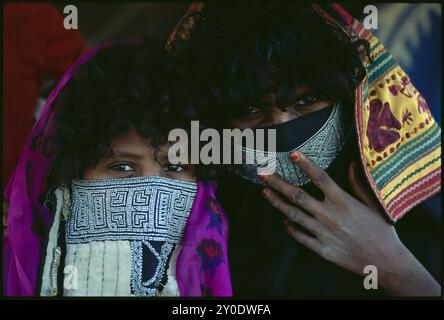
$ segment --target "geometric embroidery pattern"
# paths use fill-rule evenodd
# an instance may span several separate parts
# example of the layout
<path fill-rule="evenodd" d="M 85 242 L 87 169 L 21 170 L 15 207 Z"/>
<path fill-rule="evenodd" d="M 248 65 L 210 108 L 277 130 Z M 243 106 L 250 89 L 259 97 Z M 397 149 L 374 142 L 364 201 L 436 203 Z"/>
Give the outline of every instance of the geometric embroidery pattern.
<path fill-rule="evenodd" d="M 348 136 L 351 132 L 352 126 L 347 127 L 344 120 L 343 107 L 337 103 L 333 107 L 330 116 L 320 129 L 301 145 L 297 146 L 291 150 L 283 152 L 276 152 L 268 151 L 266 160 L 261 159 L 257 150 L 247 148 L 237 144 L 235 146 L 235 151 L 241 153 L 243 164 L 231 167 L 233 171 L 243 178 L 251 182 L 262 185 L 265 185 L 259 178 L 258 173 L 258 169 L 267 165 L 275 168 L 275 172 L 286 181 L 294 185 L 301 186 L 310 182 L 310 178 L 307 173 L 300 168 L 291 160 L 290 155 L 295 151 L 299 151 L 303 153 L 317 165 L 323 169 L 327 169 L 340 152 L 344 145 Z M 248 158 L 252 159 L 254 163 L 251 164 L 247 163 Z"/>
<path fill-rule="evenodd" d="M 132 240 L 165 241 L 178 244 L 182 238 L 186 222 L 192 206 L 197 189 L 197 184 L 163 177 L 155 177 L 151 176 L 126 179 L 87 180 L 76 180 L 72 182 L 71 200 L 72 205 L 67 223 L 66 242 L 71 244 L 110 240 Z"/>
<path fill-rule="evenodd" d="M 160 242 L 154 241 L 150 242 L 144 241 L 131 241 L 132 263 L 131 286 L 132 293 L 137 296 L 156 296 L 160 294 L 168 280 L 167 271 L 170 258 L 175 245 L 169 242 Z"/>

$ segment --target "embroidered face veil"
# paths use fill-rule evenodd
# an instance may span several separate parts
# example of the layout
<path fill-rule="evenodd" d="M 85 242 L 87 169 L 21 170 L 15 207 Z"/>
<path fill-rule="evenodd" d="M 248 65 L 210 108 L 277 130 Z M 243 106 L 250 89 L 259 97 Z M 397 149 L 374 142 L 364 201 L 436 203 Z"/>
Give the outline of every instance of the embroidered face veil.
<path fill-rule="evenodd" d="M 201 116 L 211 122 L 227 115 L 235 116 L 238 109 L 252 104 L 251 98 L 257 98 L 262 90 L 259 71 L 270 55 L 271 46 L 276 52 L 276 65 L 280 73 L 274 77 L 294 85 L 291 68 L 295 55 L 292 46 L 298 46 L 299 39 L 306 39 L 311 27 L 320 29 L 319 23 L 312 24 L 310 20 L 321 19 L 323 29 L 329 29 L 329 45 L 335 46 L 342 41 L 350 48 L 336 51 L 334 64 L 351 66 L 348 71 L 361 69 L 359 78 L 354 79 L 348 104 L 342 103 L 335 105 L 329 119 L 316 116 L 310 123 L 325 124 L 324 129 L 309 135 L 297 130 L 297 126 L 302 125 L 310 114 L 274 127 L 278 129 L 288 126 L 294 134 L 288 139 L 294 142 L 276 153 L 276 171 L 289 182 L 304 186 L 308 180 L 287 158 L 288 152 L 294 150 L 305 152 L 320 166 L 326 170 L 341 150 L 345 139 L 353 137 L 357 145 L 358 158 L 367 181 L 379 203 L 391 221 L 396 222 L 415 206 L 437 194 L 441 188 L 441 145 L 440 141 L 441 131 L 422 96 L 390 53 L 378 39 L 357 20 L 352 17 L 338 4 L 268 5 L 257 4 L 256 11 L 252 6 L 234 5 L 228 8 L 222 5 L 197 3 L 191 6 L 188 14 L 181 22 L 167 44 L 176 55 L 191 55 L 190 61 L 202 61 L 198 72 L 215 77 L 209 88 L 216 107 L 223 111 L 201 110 Z M 309 50 L 306 59 L 314 63 L 306 64 L 304 58 L 299 66 L 304 70 L 304 66 L 315 69 L 328 77 L 331 73 L 332 56 L 324 50 Z M 260 183 L 256 176 L 257 165 L 236 167 L 236 172 L 249 181 Z M 284 26 L 271 31 L 274 23 L 262 24 L 271 10 L 275 19 L 280 19 L 275 25 Z M 325 139 L 317 140 L 329 128 L 336 128 L 327 139 L 331 143 L 325 144 Z M 341 128 L 337 117 L 344 119 L 344 115 L 350 116 L 351 121 Z M 289 17 L 291 10 L 298 10 L 301 22 Z M 208 63 L 207 49 L 216 52 L 212 63 Z M 314 49 L 319 43 L 319 39 L 307 37 Z M 280 34 L 283 43 L 273 40 L 273 33 Z M 279 53 L 286 50 L 289 60 L 281 61 L 284 57 Z M 330 79 L 323 87 L 341 82 Z M 304 137 L 303 141 L 295 142 L 297 135 Z M 255 153 L 255 150 L 242 149 L 244 153 Z M 261 41 L 270 43 L 269 47 L 263 46 Z M 368 50 L 362 50 L 361 45 L 366 44 Z M 409 121 L 404 121 L 405 115 L 411 116 Z M 233 30 L 242 25 L 243 30 Z M 228 46 L 234 50 L 222 50 Z M 354 65 L 349 64 L 351 60 L 356 61 Z M 300 36 L 295 38 L 291 31 Z M 315 77 L 318 82 L 323 77 Z M 246 20 L 252 23 L 242 23 Z"/>
<path fill-rule="evenodd" d="M 121 163 L 105 165 L 106 171 L 119 169 L 113 178 L 102 178 L 101 162 L 109 156 L 107 149 L 112 148 L 113 142 L 101 149 L 89 141 L 102 138 L 110 126 L 116 133 L 113 138 L 124 136 L 131 126 L 144 139 L 149 137 L 152 145 L 161 145 L 167 129 L 181 124 L 172 120 L 167 124 L 152 119 L 166 117 L 165 108 L 155 109 L 156 94 L 164 89 L 158 86 L 162 81 L 158 78 L 154 89 L 148 85 L 156 76 L 149 64 L 160 66 L 167 59 L 154 41 L 133 39 L 107 43 L 96 48 L 85 55 L 67 72 L 49 98 L 29 138 L 14 177 L 10 181 L 6 194 L 10 202 L 8 223 L 9 239 L 6 247 L 14 258 L 8 260 L 6 274 L 6 295 L 127 296 L 232 295 L 226 255 L 226 241 L 227 229 L 225 216 L 215 197 L 216 184 L 200 180 L 196 182 L 173 175 L 158 174 L 146 175 L 144 170 Z M 88 155 L 95 154 L 97 177 L 82 177 L 85 170 L 94 166 L 90 159 L 83 163 L 80 155 L 74 155 L 79 150 Z M 85 86 L 85 82 L 89 85 L 110 95 L 101 100 L 81 93 L 92 89 Z M 105 83 L 123 88 L 126 82 L 133 89 L 128 96 L 117 89 L 114 93 L 104 87 Z M 69 128 L 67 120 L 93 116 L 94 127 L 88 127 L 88 120 L 77 121 L 76 127 Z M 38 235 L 31 227 L 22 229 L 28 223 L 35 226 L 40 221 L 43 235 Z M 72 150 L 58 150 L 59 143 L 70 139 Z M 119 70 L 113 62 L 120 59 L 122 67 L 127 57 L 132 62 Z M 134 123 L 108 119 L 126 119 L 132 115 Z M 97 115 L 100 103 L 104 105 L 105 114 Z M 147 122 L 156 124 L 157 128 L 144 129 Z M 125 106 L 122 110 L 127 114 L 118 116 L 119 105 Z M 172 88 L 168 89 L 170 102 L 175 93 Z M 215 248 L 218 254 L 210 256 L 206 253 Z M 140 69 L 148 71 L 141 79 Z M 153 49 L 147 57 L 146 48 Z M 36 270 L 41 256 L 40 271 Z M 38 250 L 43 239 L 43 251 Z M 78 104 L 82 102 L 92 110 Z M 74 103 L 68 104 L 74 95 Z M 24 178 L 25 186 L 19 182 Z"/>

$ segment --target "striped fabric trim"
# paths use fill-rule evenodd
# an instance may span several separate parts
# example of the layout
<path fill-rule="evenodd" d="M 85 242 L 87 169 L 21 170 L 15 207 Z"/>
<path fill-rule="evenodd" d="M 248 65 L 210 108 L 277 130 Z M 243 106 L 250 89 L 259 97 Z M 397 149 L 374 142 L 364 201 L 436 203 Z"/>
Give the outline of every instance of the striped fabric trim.
<path fill-rule="evenodd" d="M 380 171 L 384 169 L 386 169 L 387 166 L 391 165 L 393 161 L 397 160 L 398 152 L 401 152 L 408 151 L 404 149 L 406 148 L 410 148 L 411 145 L 417 143 L 419 138 L 420 139 L 424 139 L 428 138 L 431 134 L 440 134 L 440 129 L 436 122 L 423 133 L 415 139 L 410 140 L 409 142 L 404 145 L 400 146 L 400 148 L 398 148 L 396 156 L 395 155 L 391 157 L 385 162 L 382 163 L 370 171 L 375 177 L 377 177 L 381 174 Z"/>
<path fill-rule="evenodd" d="M 395 154 L 388 160 L 372 170 L 371 173 L 373 176 L 376 184 L 379 189 L 381 188 L 389 181 L 404 167 L 413 160 L 419 157 L 430 153 L 440 145 L 440 128 L 435 122 L 434 125 L 421 135 L 413 139 L 404 145 L 397 149 Z"/>
<path fill-rule="evenodd" d="M 406 164 L 385 181 L 383 185 L 382 184 L 381 189 L 383 189 L 392 181 L 397 177 L 403 172 L 404 172 L 410 167 L 425 157 L 431 154 L 440 147 L 440 144 L 436 144 L 433 148 L 429 149 L 427 149 L 421 154 L 420 154 L 413 158 Z"/>
<path fill-rule="evenodd" d="M 383 44 L 381 43 L 377 40 L 375 40 L 375 42 L 373 45 L 370 50 L 370 54 L 373 60 L 375 60 L 381 56 L 385 53 L 387 53 L 387 51 Z"/>
<path fill-rule="evenodd" d="M 391 210 L 393 219 L 395 222 L 404 216 L 408 211 L 416 206 L 422 202 L 428 199 L 437 193 L 441 190 L 441 181 L 440 179 L 434 183 L 430 186 L 426 188 L 421 187 L 421 189 L 415 190 L 415 195 L 407 200 L 400 206 Z M 441 174 L 441 169 L 439 172 L 439 177 Z"/>
<path fill-rule="evenodd" d="M 355 120 L 361 159 L 364 163 L 364 172 L 373 191 L 384 210 L 394 223 L 405 215 L 408 211 L 420 203 L 428 199 L 440 191 L 441 187 L 441 147 L 440 138 L 441 134 L 439 126 L 435 123 L 419 136 L 406 141 L 399 146 L 393 155 L 371 170 L 365 164 L 371 162 L 363 142 L 365 125 L 368 121 L 368 116 L 365 111 L 365 106 L 368 102 L 363 103 L 356 98 L 355 109 Z M 368 78 L 368 90 L 371 91 L 376 86 L 380 79 L 398 65 L 383 45 L 370 31 L 366 30 L 358 20 L 354 19 L 337 4 L 332 4 L 335 9 L 343 19 L 342 23 L 349 25 L 362 39 L 366 39 L 370 44 L 371 56 L 373 60 L 371 64 L 367 66 Z M 409 105 L 403 105 L 404 108 L 417 108 L 416 99 L 411 101 Z M 355 98 L 362 97 L 362 85 L 356 89 Z"/>
<path fill-rule="evenodd" d="M 405 203 L 412 195 L 417 193 L 419 187 L 420 188 L 434 186 L 438 181 L 440 184 L 441 178 L 441 168 L 437 168 L 428 175 L 423 177 L 410 186 L 408 186 L 398 193 L 397 197 L 388 202 L 387 207 L 388 209 L 397 208 Z"/>
<path fill-rule="evenodd" d="M 398 64 L 393 60 L 393 59 L 391 55 L 387 52 L 385 52 L 385 53 L 378 57 L 368 70 L 369 74 L 369 82 L 371 86 L 375 81 L 376 81 L 383 75 L 389 71 Z"/>
<path fill-rule="evenodd" d="M 384 45 L 377 41 L 373 47 L 371 47 L 372 57 L 375 58 L 379 57 L 381 55 L 385 52 L 386 52 L 386 47 L 385 49 Z"/>
<path fill-rule="evenodd" d="M 407 175 L 397 184 L 393 187 L 391 191 L 386 194 L 383 199 L 384 200 L 388 199 L 391 195 L 393 193 L 398 192 L 399 194 L 399 188 L 402 187 L 405 182 L 414 176 L 419 174 L 422 171 L 427 169 L 431 166 L 442 159 L 440 154 L 439 156 L 434 158 L 427 162 L 422 166 L 416 169 Z"/>

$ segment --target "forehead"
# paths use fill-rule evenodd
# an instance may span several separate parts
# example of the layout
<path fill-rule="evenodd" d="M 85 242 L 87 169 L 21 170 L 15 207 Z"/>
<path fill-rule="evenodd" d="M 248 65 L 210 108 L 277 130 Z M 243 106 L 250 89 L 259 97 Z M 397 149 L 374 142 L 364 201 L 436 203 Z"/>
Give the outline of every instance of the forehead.
<path fill-rule="evenodd" d="M 112 139 L 111 144 L 111 149 L 114 155 L 125 154 L 136 154 L 134 155 L 143 154 L 148 154 L 154 157 L 159 154 L 167 154 L 172 142 L 167 141 L 159 145 L 152 145 L 152 138 L 145 138 L 139 135 L 134 127 L 130 127 L 128 131 Z"/>
<path fill-rule="evenodd" d="M 303 95 L 312 91 L 311 87 L 307 85 L 299 84 L 298 84 L 294 86 L 295 98 L 297 98 L 302 95 Z M 276 93 L 274 92 L 267 91 L 262 94 L 261 101 L 265 102 L 266 103 L 274 103 L 277 97 Z"/>

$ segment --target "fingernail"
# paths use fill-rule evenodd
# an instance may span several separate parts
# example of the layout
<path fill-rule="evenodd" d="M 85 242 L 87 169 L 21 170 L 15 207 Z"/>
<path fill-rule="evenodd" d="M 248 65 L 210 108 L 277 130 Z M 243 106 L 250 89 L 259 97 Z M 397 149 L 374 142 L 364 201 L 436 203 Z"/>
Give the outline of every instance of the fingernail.
<path fill-rule="evenodd" d="M 293 162 L 297 162 L 300 158 L 300 154 L 296 151 L 294 152 L 290 155 L 290 159 L 291 158 Z"/>
<path fill-rule="evenodd" d="M 264 188 L 261 193 L 264 198 L 267 198 L 269 194 L 269 190 L 266 188 Z"/>
<path fill-rule="evenodd" d="M 265 182 L 267 178 L 267 176 L 263 175 L 259 175 L 259 179 L 263 182 Z"/>

